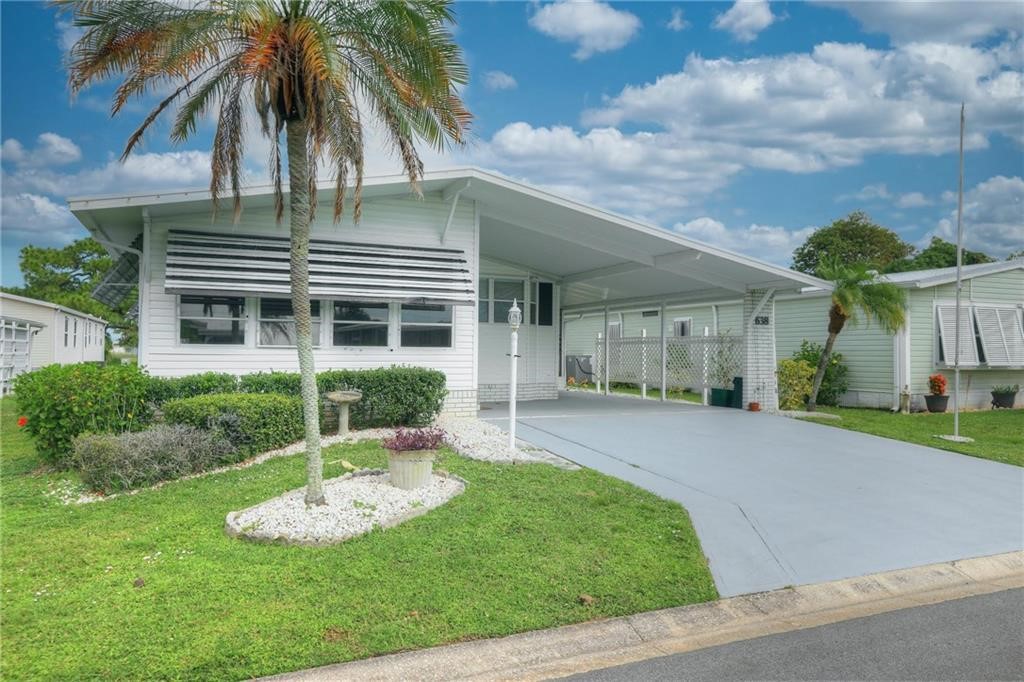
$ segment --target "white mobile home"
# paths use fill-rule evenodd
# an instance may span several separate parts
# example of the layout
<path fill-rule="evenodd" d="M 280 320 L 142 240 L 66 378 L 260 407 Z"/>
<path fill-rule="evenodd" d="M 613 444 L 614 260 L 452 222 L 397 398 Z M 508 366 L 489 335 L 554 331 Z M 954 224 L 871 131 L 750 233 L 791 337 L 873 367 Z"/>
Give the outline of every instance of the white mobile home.
<path fill-rule="evenodd" d="M 0 292 L 0 315 L 5 319 L 15 319 L 31 322 L 37 325 L 31 347 L 28 369 L 35 369 L 51 364 L 67 364 L 83 362 L 102 362 L 105 356 L 106 320 L 57 304 L 7 293 Z"/>
<path fill-rule="evenodd" d="M 366 178 L 362 221 L 356 226 L 348 217 L 338 226 L 320 211 L 314 223 L 310 259 L 317 369 L 408 364 L 437 368 L 448 375 L 448 410 L 472 413 L 480 402 L 508 396 L 508 310 L 514 299 L 524 308 L 518 393 L 522 399 L 553 398 L 564 383 L 563 318 L 599 309 L 611 313 L 638 305 L 667 306 L 735 298 L 744 299 L 748 319 L 733 332 L 747 340 L 739 371 L 774 382 L 774 349 L 770 323 L 775 295 L 826 284 L 815 278 L 719 249 L 477 169 L 428 172 L 422 183 L 423 198 L 413 196 L 404 177 Z M 270 188 L 254 188 L 244 192 L 242 219 L 235 225 L 225 211 L 212 221 L 210 192 L 194 191 L 70 200 L 71 210 L 100 242 L 122 260 L 116 270 L 126 280 L 106 282 L 113 287 L 139 282 L 140 317 L 139 362 L 156 375 L 181 375 L 210 370 L 240 373 L 296 369 L 288 278 L 288 223 L 276 224 Z M 321 206 L 333 190 L 324 188 Z"/>

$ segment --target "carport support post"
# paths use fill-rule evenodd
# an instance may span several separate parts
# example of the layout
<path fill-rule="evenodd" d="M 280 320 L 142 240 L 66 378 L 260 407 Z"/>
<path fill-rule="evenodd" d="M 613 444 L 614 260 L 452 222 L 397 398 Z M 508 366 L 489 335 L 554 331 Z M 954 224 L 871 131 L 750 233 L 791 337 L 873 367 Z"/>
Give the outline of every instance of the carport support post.
<path fill-rule="evenodd" d="M 667 342 L 665 316 L 666 310 L 663 301 L 660 305 L 659 315 L 660 331 L 660 396 L 660 401 L 665 401 L 667 397 Z"/>
<path fill-rule="evenodd" d="M 604 394 L 609 396 L 609 382 L 610 372 L 609 367 L 610 363 L 609 350 L 610 346 L 609 341 L 609 308 L 605 305 L 604 312 L 604 360 L 603 364 L 604 380 Z"/>
<path fill-rule="evenodd" d="M 742 402 L 744 409 L 752 402 L 756 401 L 760 403 L 762 411 L 777 411 L 778 407 L 775 340 L 774 289 L 751 289 L 745 293 L 743 301 L 744 326 L 743 391 Z"/>
<path fill-rule="evenodd" d="M 647 383 L 646 379 L 647 363 L 647 345 L 646 341 L 647 333 L 646 327 L 641 330 L 641 339 L 642 337 L 641 348 L 641 400 L 646 399 L 647 395 Z"/>

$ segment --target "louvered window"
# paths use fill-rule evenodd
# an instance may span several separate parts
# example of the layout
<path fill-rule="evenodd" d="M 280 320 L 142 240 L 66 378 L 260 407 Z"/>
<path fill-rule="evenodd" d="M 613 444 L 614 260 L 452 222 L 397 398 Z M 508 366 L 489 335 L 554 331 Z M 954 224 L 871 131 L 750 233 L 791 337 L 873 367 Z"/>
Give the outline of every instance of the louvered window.
<path fill-rule="evenodd" d="M 986 363 L 992 367 L 1003 367 L 1024 366 L 1024 329 L 1021 322 L 1021 312 L 1019 308 L 988 306 L 975 306 L 974 311 Z"/>
<path fill-rule="evenodd" d="M 952 367 L 955 363 L 956 325 L 956 307 L 952 305 L 941 305 L 936 308 L 939 339 L 940 362 Z M 962 305 L 960 309 L 959 363 L 961 367 L 977 366 L 980 361 L 972 311 L 971 307 Z"/>

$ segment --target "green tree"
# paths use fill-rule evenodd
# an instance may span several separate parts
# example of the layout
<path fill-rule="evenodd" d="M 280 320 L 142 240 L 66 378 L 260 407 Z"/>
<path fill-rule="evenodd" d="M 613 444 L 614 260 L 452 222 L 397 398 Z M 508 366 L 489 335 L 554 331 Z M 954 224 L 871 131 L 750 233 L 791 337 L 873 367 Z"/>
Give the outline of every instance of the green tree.
<path fill-rule="evenodd" d="M 929 246 L 915 254 L 910 258 L 893 261 L 885 268 L 885 272 L 903 272 L 939 268 L 952 267 L 956 265 L 956 245 L 933 236 Z M 982 252 L 971 251 L 964 249 L 962 261 L 964 265 L 994 262 L 993 258 Z"/>
<path fill-rule="evenodd" d="M 846 263 L 864 263 L 875 269 L 882 270 L 892 262 L 909 257 L 913 252 L 915 247 L 903 241 L 893 230 L 875 224 L 867 214 L 861 211 L 856 211 L 814 232 L 794 251 L 792 268 L 810 274 L 818 274 L 821 267 L 831 258 L 836 258 Z"/>
<path fill-rule="evenodd" d="M 66 306 L 107 320 L 111 328 L 118 330 L 121 343 L 130 346 L 136 345 L 137 327 L 135 321 L 127 316 L 136 299 L 134 292 L 115 307 L 109 307 L 92 298 L 91 292 L 113 266 L 114 262 L 99 243 L 90 238 L 84 238 L 62 247 L 42 247 L 27 245 L 21 249 L 19 263 L 24 283 L 22 287 L 5 287 L 4 291 Z"/>
<path fill-rule="evenodd" d="M 353 220 L 360 221 L 365 122 L 377 122 L 396 151 L 415 192 L 424 169 L 415 145 L 420 140 L 440 149 L 462 141 L 470 119 L 456 88 L 468 81 L 467 71 L 449 28 L 454 17 L 449 0 L 408 0 L 401 2 L 302 0 L 222 0 L 184 5 L 167 0 L 126 0 L 119 2 L 63 0 L 84 33 L 69 52 L 70 88 L 75 93 L 118 74 L 126 76 L 114 93 L 113 113 L 117 115 L 131 98 L 153 91 L 170 91 L 129 138 L 122 159 L 128 156 L 154 121 L 170 108 L 177 108 L 169 131 L 172 141 L 181 143 L 193 135 L 203 117 L 212 112 L 216 119 L 211 160 L 211 191 L 215 200 L 230 188 L 236 221 L 241 213 L 240 189 L 246 133 L 246 111 L 256 112 L 263 135 L 272 141 L 270 165 L 279 222 L 284 214 L 280 136 L 284 133 L 289 191 L 291 290 L 304 411 L 307 460 L 306 504 L 323 504 L 318 397 L 312 348 L 308 268 L 310 225 L 316 206 L 315 184 L 319 165 L 326 165 L 335 182 L 333 209 L 335 222 L 341 219 L 347 181 L 354 179 Z"/>
<path fill-rule="evenodd" d="M 866 318 L 876 320 L 885 331 L 893 333 L 905 325 L 906 291 L 893 284 L 880 281 L 877 274 L 864 264 L 847 265 L 839 259 L 833 258 L 822 264 L 819 269 L 819 276 L 832 282 L 831 305 L 829 311 L 828 334 L 824 348 L 819 359 L 807 405 L 809 411 L 816 410 L 817 396 L 832 354 L 836 338 L 843 329 L 847 321 L 856 321 L 858 313 L 863 313 Z"/>

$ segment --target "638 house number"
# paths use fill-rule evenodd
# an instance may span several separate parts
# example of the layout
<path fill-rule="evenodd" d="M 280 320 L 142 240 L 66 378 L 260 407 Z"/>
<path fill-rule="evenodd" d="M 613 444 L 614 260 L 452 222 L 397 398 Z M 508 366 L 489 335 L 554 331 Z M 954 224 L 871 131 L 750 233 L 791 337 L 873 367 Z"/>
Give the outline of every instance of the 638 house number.
<path fill-rule="evenodd" d="M 765 315 L 755 316 L 754 320 L 754 324 L 761 326 L 769 325 L 770 321 L 769 316 Z"/>

